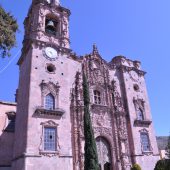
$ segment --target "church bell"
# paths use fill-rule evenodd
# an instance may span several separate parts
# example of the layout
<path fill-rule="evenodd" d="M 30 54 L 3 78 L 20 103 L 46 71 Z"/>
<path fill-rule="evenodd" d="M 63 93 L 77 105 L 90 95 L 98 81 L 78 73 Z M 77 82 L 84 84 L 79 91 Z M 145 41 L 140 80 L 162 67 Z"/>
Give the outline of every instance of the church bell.
<path fill-rule="evenodd" d="M 46 26 L 46 32 L 47 32 L 54 35 L 56 34 L 56 30 L 54 21 L 50 20 L 48 20 Z"/>
<path fill-rule="evenodd" d="M 53 28 L 54 30 L 55 27 L 54 22 L 51 20 L 50 19 L 47 23 L 46 28 L 50 28 L 49 29 Z"/>

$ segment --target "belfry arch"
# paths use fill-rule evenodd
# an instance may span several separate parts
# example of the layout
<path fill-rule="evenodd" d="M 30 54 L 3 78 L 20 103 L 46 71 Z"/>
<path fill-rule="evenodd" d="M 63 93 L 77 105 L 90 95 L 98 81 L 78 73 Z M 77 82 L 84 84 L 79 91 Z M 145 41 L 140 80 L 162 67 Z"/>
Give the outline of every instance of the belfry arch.
<path fill-rule="evenodd" d="M 98 155 L 100 170 L 111 170 L 112 161 L 111 154 L 111 148 L 109 143 L 106 138 L 105 138 L 101 136 L 100 136 L 96 138 L 97 151 Z"/>

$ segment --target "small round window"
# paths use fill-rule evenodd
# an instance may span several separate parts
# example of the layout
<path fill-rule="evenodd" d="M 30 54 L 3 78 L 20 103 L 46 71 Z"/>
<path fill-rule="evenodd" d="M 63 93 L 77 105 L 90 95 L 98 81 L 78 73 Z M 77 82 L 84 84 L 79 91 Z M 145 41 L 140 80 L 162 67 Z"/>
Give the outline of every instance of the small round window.
<path fill-rule="evenodd" d="M 46 68 L 49 73 L 54 73 L 56 69 L 56 67 L 52 64 L 47 64 L 47 67 Z"/>
<path fill-rule="evenodd" d="M 139 91 L 139 87 L 136 83 L 134 86 L 134 90 L 137 91 Z"/>

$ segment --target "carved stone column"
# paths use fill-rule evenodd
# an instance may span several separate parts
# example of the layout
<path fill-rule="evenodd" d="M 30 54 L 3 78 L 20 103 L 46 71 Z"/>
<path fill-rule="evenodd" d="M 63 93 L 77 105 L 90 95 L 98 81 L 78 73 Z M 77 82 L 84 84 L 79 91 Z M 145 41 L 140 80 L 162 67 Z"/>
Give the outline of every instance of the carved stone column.
<path fill-rule="evenodd" d="M 127 121 L 126 114 L 122 100 L 122 99 L 117 89 L 116 82 L 112 82 L 113 92 L 113 100 L 115 112 L 115 117 L 116 123 L 118 134 L 118 144 L 120 149 L 119 152 L 119 156 L 121 164 L 122 164 L 123 170 L 130 170 L 131 164 L 129 149 L 128 134 L 127 125 Z"/>

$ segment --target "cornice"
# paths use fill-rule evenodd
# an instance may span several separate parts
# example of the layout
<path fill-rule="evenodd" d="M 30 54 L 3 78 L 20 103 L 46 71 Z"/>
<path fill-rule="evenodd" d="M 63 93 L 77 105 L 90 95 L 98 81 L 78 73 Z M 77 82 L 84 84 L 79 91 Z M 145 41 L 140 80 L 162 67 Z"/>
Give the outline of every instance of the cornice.
<path fill-rule="evenodd" d="M 1 101 L 0 100 L 0 104 L 12 106 L 17 106 L 17 103 L 13 102 Z"/>

